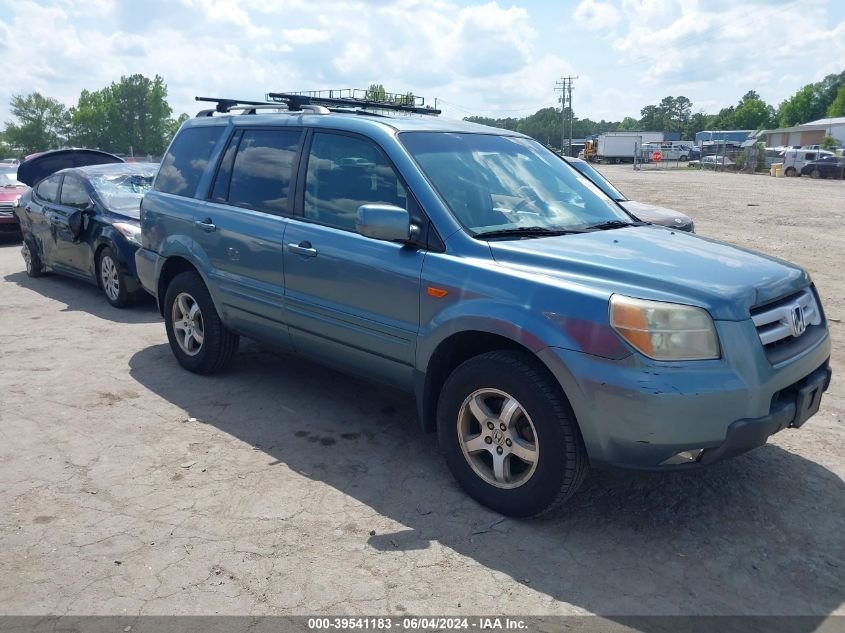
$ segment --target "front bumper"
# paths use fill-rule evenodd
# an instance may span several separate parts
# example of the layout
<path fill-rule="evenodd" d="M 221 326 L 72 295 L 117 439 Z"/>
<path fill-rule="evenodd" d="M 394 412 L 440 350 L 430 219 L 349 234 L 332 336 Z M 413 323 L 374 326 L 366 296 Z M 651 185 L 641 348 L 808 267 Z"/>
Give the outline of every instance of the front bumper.
<path fill-rule="evenodd" d="M 9 235 L 21 235 L 21 228 L 20 223 L 16 215 L 11 212 L 0 211 L 0 234 Z"/>
<path fill-rule="evenodd" d="M 717 323 L 725 357 L 719 360 L 678 363 L 655 363 L 637 354 L 621 360 L 612 360 L 560 348 L 546 348 L 538 354 L 561 384 L 573 408 L 592 464 L 651 470 L 668 470 L 701 466 L 736 455 L 764 443 L 771 434 L 788 427 L 798 427 L 817 410 L 820 398 L 830 381 L 830 341 L 828 333 L 816 344 L 788 362 L 773 366 L 767 361 L 753 325 L 749 322 Z M 702 451 L 696 462 L 664 465 L 667 460 L 684 451 Z"/>

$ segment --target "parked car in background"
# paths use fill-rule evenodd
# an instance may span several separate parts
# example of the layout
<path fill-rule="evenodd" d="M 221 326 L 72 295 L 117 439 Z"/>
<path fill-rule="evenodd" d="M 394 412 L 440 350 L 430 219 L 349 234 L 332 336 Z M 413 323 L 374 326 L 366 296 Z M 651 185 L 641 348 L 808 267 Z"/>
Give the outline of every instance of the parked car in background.
<path fill-rule="evenodd" d="M 834 178 L 841 179 L 845 178 L 845 157 L 835 156 L 827 156 L 818 160 L 807 163 L 801 169 L 801 175 L 807 175 L 813 178 Z"/>
<path fill-rule="evenodd" d="M 239 106 L 227 99 L 180 126 L 141 209 L 142 246 L 135 254 L 140 281 L 158 301 L 173 356 L 186 370 L 200 374 L 219 372 L 230 362 L 243 335 L 407 391 L 416 402 L 422 432 L 436 432 L 447 465 L 468 494 L 499 513 L 526 517 L 554 509 L 575 493 L 592 464 L 661 470 L 695 469 L 764 444 L 772 433 L 803 425 L 817 410 L 830 381 L 830 337 L 818 295 L 807 272 L 793 264 L 698 236 L 638 222 L 583 175 L 534 140 L 516 132 L 461 121 L 367 113 L 359 99 L 310 99 L 297 95 L 273 95 L 287 101 L 287 112 L 215 115 Z M 419 451 L 431 445 L 408 433 Z M 766 460 L 749 460 L 742 467 L 763 467 Z"/>
<path fill-rule="evenodd" d="M 821 158 L 836 156 L 831 152 L 824 150 L 787 149 L 782 153 L 781 160 L 783 164 L 784 175 L 789 176 L 800 176 L 803 172 L 803 168 L 807 163 L 816 161 Z"/>
<path fill-rule="evenodd" d="M 20 238 L 21 234 L 20 223 L 13 209 L 27 188 L 25 184 L 17 180 L 17 170 L 15 165 L 2 165 L 0 169 L 0 237 Z"/>
<path fill-rule="evenodd" d="M 688 163 L 688 167 L 697 167 L 718 170 L 731 170 L 735 169 L 735 162 L 725 156 L 707 155 L 709 156 L 704 156 L 698 160 L 693 160 Z"/>
<path fill-rule="evenodd" d="M 134 252 L 140 244 L 139 207 L 144 194 L 150 187 L 158 165 L 146 163 L 125 164 L 117 156 L 93 150 L 59 150 L 42 154 L 21 164 L 17 174 L 32 187 L 22 198 L 16 210 L 23 233 L 22 253 L 28 274 L 34 278 L 49 270 L 84 280 L 101 287 L 108 302 L 117 307 L 124 307 L 144 295 L 136 276 Z"/>
<path fill-rule="evenodd" d="M 581 159 L 569 157 L 563 157 L 565 161 L 577 170 L 623 208 L 638 219 L 651 223 L 694 233 L 694 222 L 689 216 L 674 210 L 645 203 L 630 200 L 623 194 L 589 163 Z"/>

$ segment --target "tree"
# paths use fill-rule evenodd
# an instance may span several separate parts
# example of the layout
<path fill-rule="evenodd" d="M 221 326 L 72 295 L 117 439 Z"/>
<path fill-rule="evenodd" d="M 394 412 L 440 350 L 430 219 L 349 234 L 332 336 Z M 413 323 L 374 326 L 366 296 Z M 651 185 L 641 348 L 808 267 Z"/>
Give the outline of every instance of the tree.
<path fill-rule="evenodd" d="M 59 148 L 66 143 L 70 119 L 66 107 L 55 99 L 34 92 L 27 95 L 13 95 L 10 101 L 11 110 L 17 122 L 7 122 L 4 135 L 7 143 L 18 150 L 23 155 L 35 152 Z"/>
<path fill-rule="evenodd" d="M 829 150 L 833 150 L 839 147 L 839 141 L 834 137 L 830 135 L 826 135 L 823 140 L 821 144 L 821 149 Z"/>
<path fill-rule="evenodd" d="M 810 84 L 805 86 L 790 98 L 781 103 L 779 110 L 779 122 L 782 127 L 787 127 L 807 122 L 819 118 L 819 106 L 813 86 Z"/>
<path fill-rule="evenodd" d="M 366 99 L 374 101 L 385 101 L 386 92 L 383 85 L 379 83 L 380 84 L 370 84 L 366 92 Z"/>
<path fill-rule="evenodd" d="M 758 130 L 773 127 L 776 125 L 775 113 L 774 109 L 763 101 L 756 92 L 752 90 L 747 93 L 743 96 L 733 114 L 733 120 L 734 124 L 737 129 L 751 129 Z"/>
<path fill-rule="evenodd" d="M 81 93 L 77 106 L 71 109 L 74 142 L 80 145 L 100 148 L 108 151 L 124 153 L 159 155 L 163 153 L 177 126 L 176 122 L 171 118 L 172 110 L 167 102 L 167 88 L 162 78 L 157 75 L 151 80 L 139 73 L 128 77 L 121 77 L 120 81 L 98 91 L 90 92 L 85 90 Z"/>
<path fill-rule="evenodd" d="M 826 111 L 827 117 L 840 117 L 845 116 L 845 84 L 843 84 L 838 90 L 834 99 Z"/>
<path fill-rule="evenodd" d="M 639 131 L 640 125 L 638 121 L 632 117 L 626 116 L 620 123 L 618 127 L 618 131 Z"/>

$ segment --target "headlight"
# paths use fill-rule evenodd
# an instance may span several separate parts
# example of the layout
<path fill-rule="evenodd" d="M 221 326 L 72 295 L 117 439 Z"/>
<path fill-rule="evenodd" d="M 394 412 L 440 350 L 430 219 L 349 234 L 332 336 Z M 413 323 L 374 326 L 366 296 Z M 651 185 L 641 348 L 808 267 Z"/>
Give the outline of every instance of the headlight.
<path fill-rule="evenodd" d="M 113 228 L 120 232 L 126 239 L 135 244 L 141 245 L 141 230 L 140 226 L 134 224 L 123 222 L 112 223 Z"/>
<path fill-rule="evenodd" d="M 21 194 L 17 195 L 13 203 L 13 207 L 20 207 Z"/>
<path fill-rule="evenodd" d="M 701 308 L 684 305 L 638 299 L 614 294 L 610 300 L 610 324 L 618 334 L 640 352 L 650 358 L 663 361 L 697 360 L 716 359 L 720 357 L 720 349 L 713 321 L 708 312 Z"/>

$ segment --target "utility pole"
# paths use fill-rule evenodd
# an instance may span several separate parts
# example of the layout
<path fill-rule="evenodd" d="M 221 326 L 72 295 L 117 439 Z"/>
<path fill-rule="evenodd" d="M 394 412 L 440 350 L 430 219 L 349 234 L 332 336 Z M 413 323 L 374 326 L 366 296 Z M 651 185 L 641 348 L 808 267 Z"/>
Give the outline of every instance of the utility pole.
<path fill-rule="evenodd" d="M 579 77 L 576 76 L 561 77 L 555 84 L 555 91 L 560 91 L 561 113 L 561 153 L 567 155 L 571 155 L 572 151 L 573 120 L 572 97 L 572 89 L 573 81 Z M 568 144 L 566 141 L 567 137 L 566 133 L 567 113 L 566 115 L 567 101 L 568 96 L 569 117 L 568 115 L 569 125 Z"/>
<path fill-rule="evenodd" d="M 555 91 L 560 91 L 561 95 L 560 99 L 561 107 L 561 140 L 560 144 L 561 154 L 564 154 L 565 124 L 565 116 L 566 92 L 567 78 L 561 77 L 560 80 L 555 82 Z"/>

